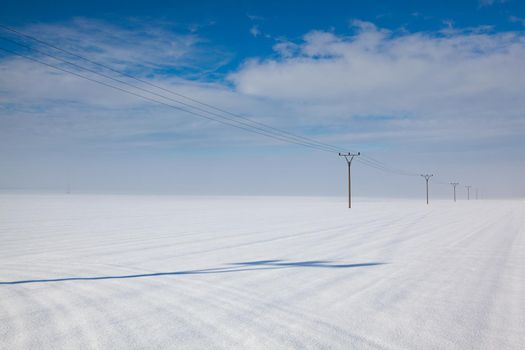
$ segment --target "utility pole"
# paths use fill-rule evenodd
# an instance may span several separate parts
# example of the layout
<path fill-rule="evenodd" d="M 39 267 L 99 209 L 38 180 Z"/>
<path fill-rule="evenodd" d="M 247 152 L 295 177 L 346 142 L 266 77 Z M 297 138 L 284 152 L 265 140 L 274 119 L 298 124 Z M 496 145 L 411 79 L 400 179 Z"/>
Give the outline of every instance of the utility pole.
<path fill-rule="evenodd" d="M 339 153 L 339 156 L 341 156 L 345 158 L 348 165 L 348 207 L 351 208 L 351 165 L 353 158 L 360 155 L 359 151 L 357 154 L 353 153 Z"/>
<path fill-rule="evenodd" d="M 471 199 L 470 198 L 470 188 L 473 186 L 468 185 L 464 187 L 468 188 L 467 189 L 467 200 Z"/>
<path fill-rule="evenodd" d="M 478 188 L 476 188 L 475 191 L 475 199 L 478 200 Z"/>
<path fill-rule="evenodd" d="M 453 186 L 454 194 L 454 202 L 456 202 L 456 186 L 460 183 L 454 182 L 456 183 L 449 183 Z"/>
<path fill-rule="evenodd" d="M 429 203 L 429 190 L 428 185 L 430 178 L 434 175 L 432 174 L 421 174 L 421 175 L 426 181 L 426 198 L 427 206 Z"/>

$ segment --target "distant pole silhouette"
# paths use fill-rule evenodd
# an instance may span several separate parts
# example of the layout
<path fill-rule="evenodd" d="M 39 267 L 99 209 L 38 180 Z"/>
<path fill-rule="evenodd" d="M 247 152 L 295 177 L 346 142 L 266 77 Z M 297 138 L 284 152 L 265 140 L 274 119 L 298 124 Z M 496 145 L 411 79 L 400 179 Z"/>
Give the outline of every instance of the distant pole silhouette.
<path fill-rule="evenodd" d="M 357 154 L 353 153 L 339 153 L 339 156 L 341 156 L 345 158 L 348 166 L 348 207 L 351 208 L 351 165 L 353 158 L 360 155 L 359 151 Z"/>
<path fill-rule="evenodd" d="M 464 187 L 468 188 L 467 189 L 467 200 L 471 199 L 470 198 L 470 188 L 473 186 L 468 185 Z"/>
<path fill-rule="evenodd" d="M 421 174 L 421 175 L 426 181 L 426 198 L 427 206 L 429 203 L 429 181 L 433 174 Z"/>
<path fill-rule="evenodd" d="M 476 188 L 475 191 L 475 199 L 478 200 L 478 188 Z"/>
<path fill-rule="evenodd" d="M 450 183 L 453 187 L 454 198 L 454 202 L 456 202 L 456 186 L 460 183 L 454 182 L 456 183 Z"/>

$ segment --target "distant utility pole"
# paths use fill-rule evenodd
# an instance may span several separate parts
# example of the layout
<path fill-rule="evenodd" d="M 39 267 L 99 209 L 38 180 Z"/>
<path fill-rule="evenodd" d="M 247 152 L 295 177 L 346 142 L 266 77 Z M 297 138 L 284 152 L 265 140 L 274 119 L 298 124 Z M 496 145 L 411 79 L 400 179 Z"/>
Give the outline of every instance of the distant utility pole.
<path fill-rule="evenodd" d="M 475 191 L 475 199 L 478 200 L 478 188 L 476 188 Z"/>
<path fill-rule="evenodd" d="M 468 185 L 464 187 L 468 188 L 467 189 L 467 200 L 471 199 L 470 198 L 470 188 L 473 186 Z"/>
<path fill-rule="evenodd" d="M 428 186 L 430 178 L 434 175 L 432 174 L 421 174 L 421 175 L 426 181 L 426 198 L 427 206 L 429 203 L 429 190 Z"/>
<path fill-rule="evenodd" d="M 348 207 L 351 208 L 351 165 L 353 158 L 360 155 L 359 151 L 357 154 L 353 153 L 339 153 L 339 156 L 345 157 L 346 160 L 348 165 Z"/>
<path fill-rule="evenodd" d="M 456 183 L 449 183 L 453 186 L 454 194 L 454 202 L 456 202 L 456 186 L 460 183 L 454 182 Z"/>

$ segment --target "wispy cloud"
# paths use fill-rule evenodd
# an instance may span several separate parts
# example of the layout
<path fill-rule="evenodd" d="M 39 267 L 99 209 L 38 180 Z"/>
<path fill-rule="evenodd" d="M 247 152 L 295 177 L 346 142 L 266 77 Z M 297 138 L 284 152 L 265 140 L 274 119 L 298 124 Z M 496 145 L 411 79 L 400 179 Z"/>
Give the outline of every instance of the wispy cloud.
<path fill-rule="evenodd" d="M 210 67 L 221 64 L 224 57 L 218 49 L 194 33 L 179 34 L 164 26 L 139 24 L 137 29 L 78 18 L 74 26 L 62 24 L 27 27 L 23 29 L 68 49 L 139 76 L 161 86 L 276 126 L 315 136 L 321 140 L 344 144 L 356 142 L 417 142 L 429 141 L 455 143 L 510 137 L 525 133 L 525 122 L 521 113 L 525 108 L 522 92 L 525 88 L 525 36 L 518 32 L 493 33 L 489 30 L 453 30 L 430 33 L 395 33 L 364 21 L 352 20 L 353 35 L 339 35 L 333 32 L 313 31 L 306 33 L 301 40 L 280 39 L 274 46 L 276 58 L 252 58 L 228 76 L 228 80 L 188 79 L 177 72 L 189 66 Z M 53 143 L 76 136 L 95 144 L 107 142 L 142 145 L 164 145 L 178 142 L 200 144 L 208 137 L 229 142 L 264 143 L 268 141 L 169 109 L 15 57 L 4 57 L 0 62 L 0 101 L 4 107 L 0 110 L 4 146 L 10 140 L 19 146 L 16 136 L 29 132 L 35 135 L 53 135 Z M 168 142 L 165 135 L 173 135 L 174 139 Z"/>
<path fill-rule="evenodd" d="M 246 16 L 252 21 L 261 21 L 265 20 L 265 18 L 261 16 L 252 14 L 247 14 Z"/>
<path fill-rule="evenodd" d="M 521 25 L 525 26 L 525 18 L 522 18 L 514 16 L 510 16 L 509 18 L 510 22 L 516 23 L 520 23 Z"/>
<path fill-rule="evenodd" d="M 478 3 L 480 7 L 486 7 L 491 6 L 495 4 L 502 4 L 508 1 L 506 0 L 478 0 Z"/>
<path fill-rule="evenodd" d="M 364 151 L 368 149 L 387 150 L 410 168 L 415 153 L 425 154 L 419 158 L 418 167 L 427 159 L 430 168 L 437 161 L 455 158 L 454 177 L 460 160 L 467 162 L 475 151 L 479 164 L 486 162 L 479 154 L 504 154 L 509 161 L 507 169 L 515 169 L 514 163 L 523 159 L 525 68 L 525 35 L 523 31 L 496 32 L 487 27 L 464 29 L 455 27 L 431 32 L 390 31 L 366 21 L 353 20 L 349 31 L 343 35 L 332 31 L 309 31 L 299 39 L 278 38 L 273 43 L 274 54 L 263 57 L 253 57 L 236 68 L 226 77 L 214 74 L 215 69 L 229 60 L 229 54 L 194 31 L 171 28 L 168 23 L 140 22 L 115 24 L 80 18 L 66 23 L 32 25 L 20 29 L 64 48 L 135 75 L 157 85 L 262 122 L 326 142 Z M 279 143 L 143 100 L 11 55 L 3 55 L 0 61 L 0 162 L 19 165 L 6 176 L 16 183 L 18 174 L 27 171 L 27 166 L 38 158 L 35 154 L 71 154 L 71 158 L 78 157 L 79 171 L 90 171 L 79 154 L 92 154 L 94 158 L 107 151 L 134 155 L 143 151 L 144 160 L 165 171 L 167 160 L 161 156 L 183 149 L 189 153 L 212 149 L 213 156 L 224 150 L 247 150 L 252 153 L 259 147 L 278 147 Z M 32 56 L 80 73 L 77 68 L 61 64 L 29 50 Z M 244 178 L 236 166 L 223 177 Z M 124 176 L 137 167 L 133 160 Z M 93 78 L 104 79 L 87 72 L 81 72 Z M 200 165 L 204 174 L 209 170 L 207 165 Z"/>
<path fill-rule="evenodd" d="M 273 38 L 272 37 L 272 36 L 267 33 L 263 33 L 263 32 L 260 27 L 259 23 L 262 21 L 266 20 L 264 17 L 256 15 L 251 14 L 247 14 L 247 16 L 252 23 L 252 25 L 249 30 L 250 34 L 255 38 L 259 37 L 263 37 L 269 39 Z"/>
<path fill-rule="evenodd" d="M 258 37 L 261 33 L 261 31 L 260 31 L 258 26 L 257 25 L 253 25 L 250 29 L 250 34 L 254 37 Z"/>
<path fill-rule="evenodd" d="M 80 18 L 75 18 L 70 21 L 61 23 L 32 25 L 22 28 L 22 31 L 39 37 L 46 41 L 57 44 L 66 49 L 87 56 L 91 59 L 139 74 L 149 74 L 156 71 L 169 69 L 188 70 L 206 69 L 229 55 L 228 53 L 215 49 L 213 62 L 206 53 L 210 48 L 205 38 L 200 37 L 196 31 L 190 28 L 186 33 L 175 31 L 172 25 L 164 22 L 148 22 L 132 19 L 119 25 L 99 20 Z"/>
<path fill-rule="evenodd" d="M 524 133 L 522 112 L 525 108 L 525 101 L 520 97 L 525 89 L 525 34 L 516 32 L 496 33 L 473 30 L 457 30 L 435 33 L 408 33 L 401 35 L 377 27 L 371 23 L 360 21 L 353 21 L 357 34 L 350 36 L 337 35 L 331 32 L 313 31 L 306 34 L 300 42 L 286 42 L 275 46 L 275 51 L 282 56 L 277 59 L 255 59 L 247 61 L 243 67 L 230 76 L 239 92 L 250 95 L 307 105 L 310 114 L 315 109 L 327 120 L 344 119 L 365 115 L 383 115 L 406 116 L 422 122 L 416 124 L 434 131 L 442 138 L 457 134 L 453 131 L 458 127 L 467 128 L 480 137 L 490 137 L 491 132 L 484 132 L 488 126 L 514 134 L 517 128 Z M 412 128 L 420 129 L 413 123 L 402 127 L 407 133 Z"/>
<path fill-rule="evenodd" d="M 137 141 L 143 133 L 150 140 L 158 131 L 192 135 L 195 143 L 217 126 L 203 119 L 192 118 L 183 112 L 153 104 L 147 101 L 16 56 L 8 55 L 0 58 L 0 137 L 3 148 L 24 147 L 40 142 L 47 135 L 46 143 L 55 144 L 77 139 L 77 146 L 84 144 L 98 145 L 109 142 L 123 146 Z M 111 24 L 103 21 L 78 18 L 65 23 L 32 25 L 18 29 L 29 34 L 100 63 L 134 75 L 168 89 L 172 89 L 215 102 L 228 96 L 227 87 L 207 82 L 206 77 L 213 73 L 214 69 L 228 61 L 229 54 L 213 46 L 193 32 L 185 33 L 175 31 L 166 23 L 142 22 L 135 20 L 121 25 Z M 153 98 L 158 97 L 130 87 L 11 44 L 13 50 L 28 54 L 50 64 Z M 77 58 L 18 37 L 12 36 L 16 40 L 33 46 L 37 49 L 126 81 L 132 84 L 136 82 Z M 159 136 L 158 143 L 163 144 L 167 141 Z M 182 142 L 182 137 L 176 137 L 173 142 Z M 202 83 L 195 79 L 204 77 Z M 218 141 L 223 136 L 217 135 Z"/>

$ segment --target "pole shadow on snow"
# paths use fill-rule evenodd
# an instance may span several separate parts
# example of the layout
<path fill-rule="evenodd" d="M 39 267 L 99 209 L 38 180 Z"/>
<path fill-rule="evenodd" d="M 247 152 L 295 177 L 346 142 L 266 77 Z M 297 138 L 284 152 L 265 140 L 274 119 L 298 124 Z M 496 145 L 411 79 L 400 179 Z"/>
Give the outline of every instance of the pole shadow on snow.
<path fill-rule="evenodd" d="M 183 271 L 165 272 L 124 275 L 103 276 L 81 277 L 70 277 L 47 279 L 37 279 L 0 282 L 0 285 L 13 285 L 20 284 L 43 283 L 63 282 L 74 281 L 86 281 L 139 278 L 167 276 L 187 275 L 210 274 L 226 273 L 259 270 L 270 270 L 299 267 L 316 268 L 326 268 L 339 269 L 374 266 L 386 264 L 377 262 L 352 264 L 334 264 L 330 261 L 303 261 L 295 262 L 279 260 L 262 260 L 255 261 L 232 263 L 227 266 L 223 267 Z"/>
<path fill-rule="evenodd" d="M 330 261 L 310 261 L 290 262 L 279 260 L 261 260 L 257 261 L 234 263 L 230 265 L 247 266 L 264 266 L 287 267 L 307 267 L 330 268 L 343 268 L 364 267 L 369 266 L 382 265 L 386 263 L 375 263 L 347 264 L 334 264 Z"/>

